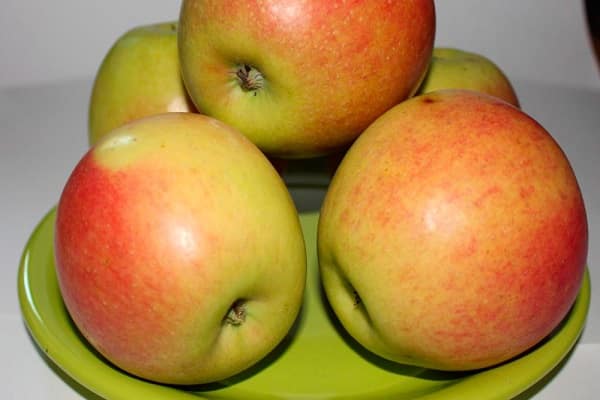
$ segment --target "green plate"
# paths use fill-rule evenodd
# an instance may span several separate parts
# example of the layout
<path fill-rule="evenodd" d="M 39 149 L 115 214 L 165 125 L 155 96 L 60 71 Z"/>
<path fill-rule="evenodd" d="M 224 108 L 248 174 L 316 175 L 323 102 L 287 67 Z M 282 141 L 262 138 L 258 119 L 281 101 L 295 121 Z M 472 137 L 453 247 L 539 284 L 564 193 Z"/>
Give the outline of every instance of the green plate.
<path fill-rule="evenodd" d="M 108 400 L 155 399 L 183 400 L 206 399 L 374 399 L 509 399 L 521 394 L 552 371 L 567 355 L 576 342 L 583 328 L 590 303 L 590 284 L 588 271 L 576 302 L 562 324 L 545 340 L 526 354 L 494 368 L 468 373 L 445 373 L 390 363 L 366 352 L 344 333 L 329 310 L 322 294 L 318 279 L 315 243 L 318 213 L 302 213 L 301 218 L 306 239 L 309 264 L 308 286 L 302 311 L 297 322 L 286 339 L 268 356 L 253 368 L 232 379 L 217 384 L 189 387 L 175 387 L 151 383 L 133 377 L 113 366 L 92 349 L 75 328 L 63 304 L 56 279 L 53 257 L 53 231 L 56 209 L 52 209 L 41 221 L 30 238 L 23 253 L 18 278 L 18 290 L 22 312 L 27 326 L 40 349 L 74 381 L 85 388 L 93 398 L 101 397 Z"/>

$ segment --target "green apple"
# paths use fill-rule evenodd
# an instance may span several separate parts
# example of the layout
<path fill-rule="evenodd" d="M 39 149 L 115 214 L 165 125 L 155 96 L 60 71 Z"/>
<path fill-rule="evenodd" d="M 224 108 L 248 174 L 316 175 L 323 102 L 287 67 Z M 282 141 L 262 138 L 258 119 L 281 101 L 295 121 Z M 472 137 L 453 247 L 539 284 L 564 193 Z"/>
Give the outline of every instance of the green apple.
<path fill-rule="evenodd" d="M 385 358 L 401 363 L 441 370 L 469 370 L 493 366 L 520 354 L 537 344 L 553 331 L 569 311 L 581 285 L 587 256 L 588 230 L 583 198 L 570 163 L 551 135 L 538 123 L 519 109 L 495 97 L 467 90 L 441 90 L 407 100 L 384 114 L 363 133 L 349 150 L 336 171 L 322 206 L 318 229 L 318 252 L 322 282 L 329 302 L 345 329 L 364 347 Z"/>
<path fill-rule="evenodd" d="M 90 344 L 115 365 L 134 375 L 157 382 L 175 384 L 196 384 L 221 380 L 248 368 L 266 355 L 285 337 L 298 314 L 302 303 L 306 271 L 306 253 L 298 215 L 285 184 L 261 151 L 244 136 L 220 122 L 196 113 L 165 113 L 142 118 L 120 127 L 105 136 L 84 155 L 71 174 L 61 195 L 57 211 L 55 246 L 56 271 L 63 299 L 74 322 Z"/>
<path fill-rule="evenodd" d="M 89 143 L 93 144 L 113 129 L 128 122 L 145 116 L 167 112 L 191 112 L 196 110 L 186 91 L 181 77 L 177 45 L 177 22 L 166 22 L 135 27 L 118 38 L 104 58 L 96 75 L 89 104 L 88 133 Z"/>
<path fill-rule="evenodd" d="M 428 71 L 416 94 L 422 94 L 442 89 L 468 89 L 488 94 L 502 99 L 519 108 L 518 98 L 510 81 L 504 72 L 492 61 L 483 55 L 455 48 L 435 47 L 433 53 Z"/>
<path fill-rule="evenodd" d="M 183 78 L 189 93 L 199 111 L 223 121 L 241 131 L 270 156 L 286 158 L 302 158 L 328 154 L 348 145 L 379 115 L 414 93 L 427 68 L 432 50 L 435 31 L 435 13 L 433 0 L 373 0 L 345 2 L 326 0 L 305 1 L 289 0 L 277 1 L 183 0 L 179 22 L 179 51 Z"/>

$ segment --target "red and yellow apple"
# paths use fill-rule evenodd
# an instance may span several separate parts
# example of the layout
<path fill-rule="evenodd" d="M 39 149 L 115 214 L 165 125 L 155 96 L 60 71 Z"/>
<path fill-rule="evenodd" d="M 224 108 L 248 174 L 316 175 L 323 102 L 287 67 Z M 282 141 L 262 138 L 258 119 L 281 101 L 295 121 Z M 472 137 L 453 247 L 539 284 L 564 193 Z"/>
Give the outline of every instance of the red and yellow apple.
<path fill-rule="evenodd" d="M 345 329 L 364 347 L 385 358 L 401 363 L 442 370 L 469 370 L 492 366 L 518 355 L 540 342 L 561 322 L 574 302 L 582 281 L 587 255 L 587 219 L 581 192 L 569 161 L 555 140 L 540 124 L 520 110 L 494 97 L 466 90 L 442 90 L 409 99 L 384 114 L 361 135 L 346 154 L 333 179 L 322 206 L 318 229 L 318 252 L 322 282 L 329 302 Z"/>
<path fill-rule="evenodd" d="M 283 181 L 260 150 L 242 135 L 220 122 L 195 113 L 167 113 L 140 119 L 113 130 L 87 152 L 72 172 L 61 195 L 57 211 L 55 246 L 56 271 L 63 299 L 74 322 L 89 343 L 115 365 L 132 374 L 160 383 L 191 384 L 210 382 L 229 377 L 251 366 L 272 350 L 287 334 L 301 308 L 306 272 L 306 254 L 298 213 Z"/>
<path fill-rule="evenodd" d="M 436 47 L 433 51 L 428 71 L 416 94 L 419 95 L 442 89 L 464 89 L 477 91 L 498 97 L 517 107 L 521 106 L 512 84 L 506 74 L 491 60 L 483 55 L 476 53 L 454 48 Z"/>
<path fill-rule="evenodd" d="M 184 82 L 192 99 L 200 112 L 214 117 L 238 129 L 269 155 L 287 158 L 301 158 L 327 154 L 347 146 L 380 114 L 413 94 L 426 71 L 432 51 L 435 32 L 435 13 L 433 0 L 375 0 L 355 1 L 325 0 L 309 1 L 287 0 L 279 1 L 183 0 L 179 19 L 179 54 Z"/>
<path fill-rule="evenodd" d="M 88 121 L 88 138 L 91 145 L 112 130 L 128 122 L 146 116 L 167 112 L 194 112 L 195 108 L 186 91 L 181 76 L 177 45 L 177 22 L 166 22 L 135 27 L 118 38 L 104 58 L 96 75 L 90 99 Z"/>

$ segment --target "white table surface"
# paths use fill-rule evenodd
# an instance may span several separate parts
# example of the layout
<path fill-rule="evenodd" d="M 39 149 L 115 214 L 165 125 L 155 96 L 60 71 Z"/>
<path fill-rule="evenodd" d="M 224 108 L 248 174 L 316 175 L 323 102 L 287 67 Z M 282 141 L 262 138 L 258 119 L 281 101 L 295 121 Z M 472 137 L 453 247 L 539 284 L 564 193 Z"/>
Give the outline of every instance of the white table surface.
<path fill-rule="evenodd" d="M 43 358 L 28 333 L 20 314 L 16 286 L 18 265 L 23 248 L 33 229 L 42 217 L 57 201 L 67 177 L 87 147 L 87 109 L 91 80 L 79 80 L 46 85 L 0 89 L 0 343 L 0 378 L 0 398 L 20 400 L 36 399 L 63 400 L 88 398 L 96 399 L 68 378 L 56 367 Z M 516 81 L 515 85 L 524 110 L 535 118 L 553 134 L 571 161 L 583 191 L 587 209 L 590 230 L 589 263 L 592 280 L 592 303 L 586 327 L 580 340 L 566 361 L 540 384 L 536 386 L 522 398 L 546 399 L 593 399 L 600 393 L 600 269 L 600 92 L 596 89 L 580 89 Z"/>

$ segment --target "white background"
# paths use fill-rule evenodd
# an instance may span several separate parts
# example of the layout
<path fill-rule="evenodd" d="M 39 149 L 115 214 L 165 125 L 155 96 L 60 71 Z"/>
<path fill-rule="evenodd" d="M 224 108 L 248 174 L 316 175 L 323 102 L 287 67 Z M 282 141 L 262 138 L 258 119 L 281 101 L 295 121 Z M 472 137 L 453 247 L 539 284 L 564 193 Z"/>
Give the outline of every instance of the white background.
<path fill-rule="evenodd" d="M 492 1 L 470 0 L 436 0 L 438 26 L 436 45 L 453 46 L 482 53 L 493 60 L 513 79 L 553 83 L 581 87 L 600 87 L 600 82 L 586 29 L 583 0 L 514 0 Z M 87 79 L 95 74 L 99 64 L 114 41 L 127 30 L 136 25 L 177 19 L 180 1 L 134 0 L 63 0 L 41 1 L 3 0 L 0 15 L 0 87 L 83 78 Z"/>

